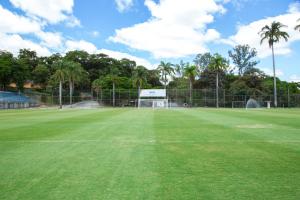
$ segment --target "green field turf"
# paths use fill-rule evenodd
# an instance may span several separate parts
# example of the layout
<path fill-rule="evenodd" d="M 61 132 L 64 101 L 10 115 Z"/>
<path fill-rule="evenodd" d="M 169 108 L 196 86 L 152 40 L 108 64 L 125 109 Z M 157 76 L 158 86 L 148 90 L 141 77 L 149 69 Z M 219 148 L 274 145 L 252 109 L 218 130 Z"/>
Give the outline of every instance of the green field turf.
<path fill-rule="evenodd" d="M 300 199 L 300 110 L 263 110 L 195 109 L 162 110 L 114 109 L 81 110 L 22 110 L 0 111 L 0 199 L 35 199 L 39 200 L 54 199 L 120 199 L 188 199 L 226 199 L 230 200 L 257 199 Z"/>

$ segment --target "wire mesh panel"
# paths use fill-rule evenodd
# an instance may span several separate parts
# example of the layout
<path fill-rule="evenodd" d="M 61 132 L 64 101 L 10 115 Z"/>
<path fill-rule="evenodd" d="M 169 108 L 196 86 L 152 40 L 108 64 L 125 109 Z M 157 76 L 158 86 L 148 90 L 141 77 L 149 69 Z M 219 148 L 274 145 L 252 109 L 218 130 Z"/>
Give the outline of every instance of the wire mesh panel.
<path fill-rule="evenodd" d="M 114 91 L 111 89 L 104 89 L 97 92 L 87 91 L 75 91 L 74 95 L 72 98 L 72 104 L 79 103 L 85 101 L 97 101 L 101 107 L 138 107 L 139 98 L 137 89 L 117 89 Z M 167 89 L 166 93 L 166 97 L 161 99 L 168 99 L 168 106 L 173 108 L 178 107 L 217 107 L 216 91 L 213 89 L 195 89 L 191 91 L 188 89 Z M 252 98 L 259 102 L 262 108 L 266 108 L 269 102 L 273 108 L 274 105 L 273 95 L 257 95 L 253 96 L 247 95 L 233 95 L 228 91 L 220 89 L 219 92 L 219 107 L 234 108 L 244 108 L 248 100 Z M 25 93 L 23 96 L 31 100 L 28 104 L 17 103 L 19 101 L 7 101 L 0 97 L 0 109 L 18 108 L 38 106 L 59 106 L 59 96 L 57 92 L 53 94 L 39 93 L 35 92 Z M 278 107 L 291 108 L 296 107 L 300 107 L 300 94 L 284 94 L 278 96 Z M 70 97 L 67 88 L 63 93 L 62 100 L 63 105 L 70 105 Z M 153 100 L 146 100 L 141 103 L 150 104 L 148 107 L 152 107 Z M 20 97 L 15 93 L 18 98 Z"/>
<path fill-rule="evenodd" d="M 138 102 L 138 108 L 167 108 L 169 107 L 168 100 L 166 99 L 139 99 Z"/>

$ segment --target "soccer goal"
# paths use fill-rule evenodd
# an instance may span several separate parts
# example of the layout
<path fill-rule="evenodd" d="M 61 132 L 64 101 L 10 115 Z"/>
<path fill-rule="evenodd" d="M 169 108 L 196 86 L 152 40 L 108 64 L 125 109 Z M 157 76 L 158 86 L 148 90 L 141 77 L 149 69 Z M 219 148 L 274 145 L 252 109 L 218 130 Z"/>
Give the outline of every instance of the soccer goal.
<path fill-rule="evenodd" d="M 145 89 L 140 91 L 138 102 L 138 108 L 167 108 L 169 107 L 169 103 L 167 98 L 166 91 L 165 89 Z"/>

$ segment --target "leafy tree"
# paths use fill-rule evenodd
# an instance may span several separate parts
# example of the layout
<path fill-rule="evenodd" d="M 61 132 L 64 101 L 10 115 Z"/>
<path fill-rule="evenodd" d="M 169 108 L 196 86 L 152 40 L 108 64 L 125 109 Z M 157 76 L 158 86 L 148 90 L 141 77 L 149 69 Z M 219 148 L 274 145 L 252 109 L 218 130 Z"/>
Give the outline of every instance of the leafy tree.
<path fill-rule="evenodd" d="M 174 73 L 175 72 L 173 66 L 172 68 L 172 64 L 168 62 L 168 63 L 161 61 L 161 62 L 157 69 L 160 73 L 161 77 L 161 80 L 164 84 L 164 88 L 166 89 L 168 81 L 168 76 L 172 76 Z"/>
<path fill-rule="evenodd" d="M 237 45 L 233 50 L 232 52 L 231 49 L 228 53 L 236 67 L 238 68 L 239 74 L 241 76 L 243 75 L 244 71 L 252 68 L 258 64 L 259 62 L 255 60 L 253 61 L 251 60 L 257 56 L 257 52 L 255 48 L 251 49 L 249 45 Z"/>
<path fill-rule="evenodd" d="M 15 59 L 12 66 L 12 78 L 16 85 L 19 92 L 23 91 L 24 89 L 24 85 L 26 81 L 30 78 L 30 70 L 28 65 L 26 61 L 27 60 L 21 59 Z"/>
<path fill-rule="evenodd" d="M 237 80 L 236 80 L 230 84 L 230 86 L 229 90 L 231 94 L 236 95 L 247 95 L 249 91 L 249 89 L 250 89 L 246 83 L 243 79 L 239 79 Z"/>
<path fill-rule="evenodd" d="M 42 86 L 45 86 L 47 83 L 49 78 L 50 72 L 50 71 L 46 65 L 44 64 L 38 64 L 40 65 L 36 65 L 38 66 L 33 70 L 32 75 L 34 83 L 39 84 Z"/>
<path fill-rule="evenodd" d="M 264 26 L 260 32 L 261 40 L 261 44 L 265 41 L 267 40 L 270 48 L 272 49 L 273 67 L 273 72 L 274 90 L 274 104 L 276 108 L 277 106 L 277 95 L 276 76 L 275 62 L 274 49 L 274 44 L 279 42 L 282 38 L 283 39 L 288 42 L 289 34 L 283 31 L 280 30 L 285 27 L 287 27 L 286 26 L 279 22 L 275 22 L 275 20 L 271 25 L 271 26 L 268 25 Z"/>
<path fill-rule="evenodd" d="M 231 82 L 229 91 L 233 94 L 236 95 L 250 95 L 254 97 L 257 95 L 262 94 L 265 90 L 264 86 L 263 85 L 263 81 L 266 76 L 262 71 L 256 68 L 249 68 L 244 72 L 244 76 L 243 76 L 236 80 L 232 82 Z"/>
<path fill-rule="evenodd" d="M 193 83 L 194 82 L 196 75 L 197 77 L 198 71 L 198 70 L 197 66 L 193 65 L 188 65 L 190 66 L 185 66 L 184 70 L 184 74 L 186 78 L 187 77 L 189 81 L 189 86 L 190 100 L 190 104 L 192 107 L 192 99 Z"/>
<path fill-rule="evenodd" d="M 155 87 L 161 87 L 162 85 L 160 81 L 160 75 L 158 70 L 156 69 L 152 69 L 154 70 L 148 70 L 146 80 L 147 78 L 147 82 L 150 86 Z"/>
<path fill-rule="evenodd" d="M 185 68 L 189 66 L 189 63 L 186 63 L 181 60 L 180 63 L 175 65 L 175 70 L 177 77 L 183 78 L 184 76 L 184 74 Z"/>
<path fill-rule="evenodd" d="M 136 63 L 137 62 L 133 61 L 124 58 L 119 61 L 120 69 L 120 76 L 128 77 L 132 76 L 136 67 Z"/>
<path fill-rule="evenodd" d="M 212 59 L 213 59 L 213 55 L 210 54 L 210 53 L 207 53 L 203 54 L 198 54 L 194 60 L 195 65 L 199 68 L 198 69 L 204 70 L 208 68 L 210 64 Z"/>
<path fill-rule="evenodd" d="M 54 54 L 53 54 L 47 57 L 40 57 L 38 62 L 41 65 L 45 65 L 49 70 L 50 74 L 54 74 L 55 70 L 53 67 L 54 66 L 53 64 L 58 61 L 62 59 L 62 56 L 58 53 Z"/>
<path fill-rule="evenodd" d="M 10 83 L 12 75 L 12 66 L 14 62 L 14 59 L 12 54 L 8 52 L 4 51 L 0 51 L 0 89 L 6 90 L 7 85 Z"/>
<path fill-rule="evenodd" d="M 80 63 L 83 68 L 86 69 L 88 68 L 89 60 L 90 55 L 85 51 L 79 50 L 73 50 L 75 51 L 71 51 L 67 52 L 64 58 L 69 61 L 74 61 L 72 62 Z"/>
<path fill-rule="evenodd" d="M 33 71 L 38 64 L 38 59 L 37 55 L 35 51 L 32 51 L 28 49 L 20 49 L 18 57 L 19 60 L 22 60 L 22 63 L 23 65 L 27 65 L 27 68 L 31 71 Z"/>
<path fill-rule="evenodd" d="M 210 65 L 209 63 L 209 68 L 215 72 L 216 76 L 216 107 L 219 108 L 219 75 L 222 71 L 226 71 L 228 69 L 229 65 L 227 60 L 220 55 L 219 54 L 215 54 L 211 60 Z"/>
<path fill-rule="evenodd" d="M 135 87 L 138 87 L 138 96 L 140 95 L 140 91 L 142 86 L 147 83 L 147 69 L 145 67 L 141 66 L 137 66 L 134 70 L 133 75 L 133 83 Z"/>
<path fill-rule="evenodd" d="M 61 60 L 54 62 L 53 64 L 53 68 L 57 69 L 56 70 L 53 76 L 53 79 L 58 82 L 59 82 L 59 99 L 60 109 L 62 109 L 62 91 L 63 83 L 65 80 L 67 76 L 66 73 L 66 67 L 68 66 L 65 61 Z"/>

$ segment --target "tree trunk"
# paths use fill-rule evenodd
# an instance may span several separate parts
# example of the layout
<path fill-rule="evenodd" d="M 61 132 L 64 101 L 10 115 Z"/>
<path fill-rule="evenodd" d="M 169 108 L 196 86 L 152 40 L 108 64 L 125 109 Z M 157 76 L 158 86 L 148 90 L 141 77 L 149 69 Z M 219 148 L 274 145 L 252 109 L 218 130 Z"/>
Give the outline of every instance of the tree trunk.
<path fill-rule="evenodd" d="M 165 73 L 165 85 L 164 89 L 166 89 L 167 85 L 167 75 Z"/>
<path fill-rule="evenodd" d="M 139 84 L 138 89 L 138 98 L 140 98 L 140 92 L 141 88 L 140 90 L 141 86 Z"/>
<path fill-rule="evenodd" d="M 190 81 L 190 107 L 192 107 L 192 88 L 193 90 L 192 80 L 190 79 L 189 83 Z"/>
<path fill-rule="evenodd" d="M 100 100 L 102 105 L 103 96 L 102 93 L 103 95 L 102 89 L 100 89 Z"/>
<path fill-rule="evenodd" d="M 73 89 L 73 85 L 71 81 L 69 83 L 69 88 L 70 92 L 69 90 L 70 95 L 69 93 L 70 97 L 69 96 L 70 99 L 70 104 L 72 108 L 72 103 Z"/>
<path fill-rule="evenodd" d="M 60 109 L 62 109 L 62 81 L 60 81 L 59 84 L 59 101 Z"/>
<path fill-rule="evenodd" d="M 113 107 L 115 107 L 115 83 L 113 81 Z"/>
<path fill-rule="evenodd" d="M 216 107 L 219 108 L 219 74 L 217 71 L 216 80 Z"/>
<path fill-rule="evenodd" d="M 277 84 L 276 73 L 275 62 L 274 47 L 272 44 L 272 50 L 273 66 L 273 71 L 274 87 L 274 106 L 277 107 Z"/>

